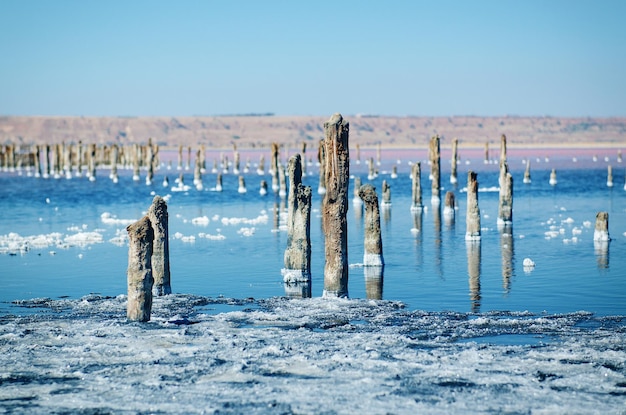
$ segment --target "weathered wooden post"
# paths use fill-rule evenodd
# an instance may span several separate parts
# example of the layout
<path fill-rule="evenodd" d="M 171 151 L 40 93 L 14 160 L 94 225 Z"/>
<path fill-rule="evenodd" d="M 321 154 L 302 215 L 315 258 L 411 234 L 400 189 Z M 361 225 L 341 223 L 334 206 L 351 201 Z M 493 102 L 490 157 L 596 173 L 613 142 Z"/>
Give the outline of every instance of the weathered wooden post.
<path fill-rule="evenodd" d="M 71 143 L 67 145 L 63 144 L 64 152 L 64 167 L 66 179 L 71 179 L 72 177 L 72 148 Z"/>
<path fill-rule="evenodd" d="M 487 142 L 485 142 L 484 153 L 484 164 L 488 164 L 489 162 L 489 143 Z"/>
<path fill-rule="evenodd" d="M 303 142 L 301 148 L 301 159 L 302 171 L 302 175 L 304 178 L 307 174 L 307 168 L 306 153 L 306 149 L 307 145 L 306 142 Z"/>
<path fill-rule="evenodd" d="M 454 138 L 452 142 L 452 149 L 451 168 L 450 183 L 455 185 L 458 181 L 457 175 L 458 155 L 458 138 Z"/>
<path fill-rule="evenodd" d="M 390 176 L 392 180 L 393 179 L 396 179 L 398 176 L 397 167 L 395 164 L 392 168 L 392 172 Z"/>
<path fill-rule="evenodd" d="M 257 174 L 263 176 L 261 175 L 265 175 L 265 159 L 264 155 L 261 155 L 259 161 L 258 167 L 257 170 Z"/>
<path fill-rule="evenodd" d="M 324 140 L 320 140 L 320 143 L 318 149 L 318 161 L 320 164 L 318 194 L 323 196 L 326 192 L 326 174 L 325 170 L 326 166 L 326 156 L 325 149 Z"/>
<path fill-rule="evenodd" d="M 154 155 L 152 143 L 151 138 L 149 138 L 149 141 L 146 147 L 146 157 L 145 162 L 147 166 L 146 185 L 151 185 L 154 177 Z"/>
<path fill-rule="evenodd" d="M 97 151 L 96 144 L 91 144 L 89 145 L 88 162 L 89 166 L 88 173 L 89 177 L 89 181 L 95 181 L 96 179 L 96 149 Z"/>
<path fill-rule="evenodd" d="M 240 175 L 238 179 L 238 193 L 242 194 L 247 192 L 244 176 Z"/>
<path fill-rule="evenodd" d="M 282 163 L 278 163 L 278 167 L 279 189 L 279 196 L 282 197 L 286 197 L 287 195 L 287 190 L 286 177 L 284 167 Z"/>
<path fill-rule="evenodd" d="M 178 150 L 178 157 L 177 170 L 182 170 L 183 168 L 183 145 L 179 145 Z"/>
<path fill-rule="evenodd" d="M 368 162 L 368 180 L 374 180 L 376 177 L 376 172 L 374 164 L 374 159 L 371 157 L 370 157 L 367 162 Z"/>
<path fill-rule="evenodd" d="M 440 205 L 440 189 L 441 185 L 440 180 L 440 175 L 441 171 L 440 166 L 440 141 L 439 136 L 433 136 L 430 141 L 431 167 L 432 182 L 431 185 L 432 190 L 431 203 L 434 205 Z"/>
<path fill-rule="evenodd" d="M 507 141 L 506 137 L 503 133 L 501 136 L 500 151 L 500 162 L 499 160 L 500 165 L 507 162 Z"/>
<path fill-rule="evenodd" d="M 188 157 L 187 158 L 187 164 L 186 162 L 185 170 L 190 170 L 191 162 L 191 156 L 192 150 L 191 146 L 188 146 L 187 153 Z"/>
<path fill-rule="evenodd" d="M 411 168 L 412 190 L 412 200 L 411 211 L 421 211 L 423 207 L 422 201 L 421 180 L 421 166 L 420 162 L 415 162 Z"/>
<path fill-rule="evenodd" d="M 171 286 L 169 248 L 168 214 L 166 201 L 159 196 L 155 196 L 151 205 L 148 211 L 148 217 L 152 226 L 154 234 L 152 256 L 152 274 L 154 279 L 154 283 L 152 291 L 154 295 L 159 296 L 171 294 Z"/>
<path fill-rule="evenodd" d="M 552 169 L 551 173 L 550 174 L 549 184 L 553 186 L 555 186 L 557 183 L 557 174 L 555 169 Z"/>
<path fill-rule="evenodd" d="M 513 212 L 513 180 L 512 176 L 508 171 L 508 167 L 505 161 L 500 167 L 500 175 L 499 179 L 500 183 L 499 200 L 499 205 L 497 223 L 499 227 L 512 224 Z"/>
<path fill-rule="evenodd" d="M 279 144 L 274 142 L 271 145 L 271 154 L 270 169 L 270 173 L 272 177 L 272 189 L 274 193 L 278 193 L 280 188 L 279 181 L 278 165 L 279 163 Z"/>
<path fill-rule="evenodd" d="M 610 165 L 608 166 L 607 175 L 607 187 L 613 187 L 614 183 L 613 184 L 613 179 L 612 166 Z"/>
<path fill-rule="evenodd" d="M 50 177 L 50 145 L 46 144 L 45 147 L 44 158 L 45 166 L 43 176 L 44 180 Z"/>
<path fill-rule="evenodd" d="M 467 190 L 467 202 L 466 225 L 466 235 L 465 237 L 466 241 L 480 241 L 481 237 L 480 209 L 478 203 L 478 189 L 477 174 L 472 171 L 468 171 Z"/>
<path fill-rule="evenodd" d="M 387 208 L 391 206 L 391 189 L 387 181 L 383 179 L 382 186 L 382 191 L 383 199 L 382 204 L 383 208 Z"/>
<path fill-rule="evenodd" d="M 127 318 L 132 321 L 136 321 L 145 322 L 150 320 L 152 304 L 152 289 L 153 285 L 152 264 L 153 244 L 154 234 L 151 222 L 147 216 L 143 218 L 127 227 L 127 231 L 129 236 L 129 248 L 127 278 L 128 291 Z"/>
<path fill-rule="evenodd" d="M 262 180 L 260 184 L 260 188 L 259 192 L 261 196 L 263 196 L 267 195 L 268 191 L 268 187 L 267 182 L 266 180 Z"/>
<path fill-rule="evenodd" d="M 228 174 L 229 172 L 229 168 L 230 162 L 229 164 L 228 156 L 222 154 L 222 162 L 221 160 L 222 166 L 222 173 L 224 174 Z"/>
<path fill-rule="evenodd" d="M 133 181 L 139 181 L 140 179 L 140 169 L 141 149 L 139 145 L 140 144 L 135 143 L 133 146 L 134 151 L 132 156 L 133 158 Z"/>
<path fill-rule="evenodd" d="M 325 242 L 324 296 L 334 296 L 341 297 L 348 296 L 348 248 L 347 221 L 348 199 L 349 169 L 349 148 L 348 143 L 349 123 L 337 112 L 324 124 L 325 134 L 324 146 L 325 152 L 325 161 L 324 165 L 326 190 L 322 208 L 322 220 Z"/>
<path fill-rule="evenodd" d="M 220 192 L 223 190 L 222 181 L 222 174 L 220 173 L 218 173 L 216 178 L 216 182 L 215 191 Z"/>
<path fill-rule="evenodd" d="M 62 158 L 61 149 L 61 145 L 57 143 L 54 147 L 54 178 L 56 179 L 60 179 L 61 175 L 61 163 Z"/>
<path fill-rule="evenodd" d="M 531 183 L 530 164 L 530 159 L 529 157 L 526 161 L 525 173 L 524 174 L 523 183 L 527 184 Z"/>
<path fill-rule="evenodd" d="M 200 157 L 201 173 L 206 173 L 206 148 L 204 144 L 203 143 L 200 147 Z"/>
<path fill-rule="evenodd" d="M 287 247 L 284 254 L 284 263 L 285 267 L 282 272 L 284 282 L 289 284 L 310 283 L 311 277 L 311 255 L 310 222 L 312 192 L 310 186 L 305 186 L 301 183 L 302 171 L 301 156 L 297 154 L 289 159 L 288 164 L 289 186 L 287 224 L 287 230 L 288 234 Z"/>
<path fill-rule="evenodd" d="M 363 204 L 363 202 L 359 195 L 359 193 L 362 183 L 361 185 L 361 180 L 360 176 L 356 176 L 354 179 L 353 197 L 352 202 L 353 200 L 353 205 L 360 208 Z"/>
<path fill-rule="evenodd" d="M 608 226 L 608 219 L 609 217 L 608 212 L 598 212 L 596 216 L 595 226 L 593 240 L 596 241 L 610 241 Z"/>
<path fill-rule="evenodd" d="M 358 166 L 361 162 L 360 157 L 360 146 L 357 142 L 356 147 L 356 163 Z"/>
<path fill-rule="evenodd" d="M 83 141 L 79 140 L 76 150 L 77 154 L 77 169 L 76 176 L 81 178 L 83 173 L 82 169 L 84 160 L 84 152 L 82 142 Z"/>
<path fill-rule="evenodd" d="M 118 147 L 115 143 L 112 148 L 111 155 L 111 162 L 110 160 L 111 167 L 110 178 L 113 182 L 114 183 L 118 183 L 118 171 L 117 167 L 119 154 L 119 149 Z"/>
<path fill-rule="evenodd" d="M 199 149 L 196 153 L 196 159 L 194 167 L 194 176 L 193 183 L 197 190 L 199 190 L 199 191 L 203 189 L 202 172 L 202 167 L 201 150 Z"/>
<path fill-rule="evenodd" d="M 448 223 L 453 223 L 455 218 L 455 205 L 456 205 L 454 192 L 448 191 L 445 196 L 444 207 L 443 216 L 444 214 L 444 220 Z"/>
<path fill-rule="evenodd" d="M 364 257 L 363 262 L 364 266 L 384 266 L 383 251 L 380 223 L 380 214 L 377 194 L 375 188 L 370 184 L 364 184 L 359 191 L 359 197 L 363 200 L 365 207 L 364 247 Z"/>
<path fill-rule="evenodd" d="M 593 239 L 595 255 L 597 256 L 597 260 L 598 268 L 605 269 L 609 267 L 609 254 L 608 256 L 610 238 L 609 233 L 608 212 L 598 212 L 596 216 L 595 226 Z"/>
<path fill-rule="evenodd" d="M 238 175 L 240 172 L 240 154 L 238 151 L 234 151 L 234 163 L 233 174 Z"/>
<path fill-rule="evenodd" d="M 35 145 L 35 153 L 34 157 L 35 169 L 35 176 L 36 178 L 40 178 L 42 174 L 41 164 L 40 155 L 40 147 L 39 145 Z"/>

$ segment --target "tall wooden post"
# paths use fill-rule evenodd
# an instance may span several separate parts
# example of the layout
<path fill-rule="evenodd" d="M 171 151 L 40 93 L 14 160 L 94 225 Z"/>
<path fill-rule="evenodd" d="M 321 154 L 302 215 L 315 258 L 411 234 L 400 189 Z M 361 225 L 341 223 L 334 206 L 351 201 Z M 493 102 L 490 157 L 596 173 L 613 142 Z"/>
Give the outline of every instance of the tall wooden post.
<path fill-rule="evenodd" d="M 349 123 L 337 112 L 324 124 L 325 134 L 324 146 L 325 154 L 324 170 L 325 174 L 326 193 L 323 201 L 322 214 L 323 229 L 325 238 L 324 296 L 348 296 L 348 249 L 347 220 L 349 173 L 349 148 L 348 143 Z"/>

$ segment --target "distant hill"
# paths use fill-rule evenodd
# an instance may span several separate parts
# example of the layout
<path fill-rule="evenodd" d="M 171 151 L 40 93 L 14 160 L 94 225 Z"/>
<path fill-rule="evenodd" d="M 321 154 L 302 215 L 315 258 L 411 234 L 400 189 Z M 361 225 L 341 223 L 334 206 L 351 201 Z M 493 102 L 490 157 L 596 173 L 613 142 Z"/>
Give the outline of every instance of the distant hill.
<path fill-rule="evenodd" d="M 195 145 L 204 144 L 209 148 L 231 148 L 234 143 L 240 148 L 264 148 L 275 142 L 295 147 L 304 141 L 314 147 L 324 135 L 323 124 L 330 116 L 277 116 L 268 114 L 235 116 L 149 117 L 58 117 L 36 116 L 0 116 L 0 144 L 11 142 L 25 144 L 67 142 L 96 143 L 100 144 L 146 142 L 150 137 L 162 146 Z M 457 116 L 451 117 L 396 117 L 343 115 L 350 123 L 350 144 L 359 144 L 364 148 L 378 145 L 402 148 L 425 147 L 429 138 L 437 133 L 442 139 L 442 145 L 447 146 L 455 136 L 466 146 L 482 146 L 486 142 L 499 143 L 500 134 L 506 134 L 510 145 L 555 146 L 569 145 L 573 146 L 590 145 L 606 147 L 626 146 L 626 118 L 586 118 L 518 117 L 514 116 L 496 117 Z"/>

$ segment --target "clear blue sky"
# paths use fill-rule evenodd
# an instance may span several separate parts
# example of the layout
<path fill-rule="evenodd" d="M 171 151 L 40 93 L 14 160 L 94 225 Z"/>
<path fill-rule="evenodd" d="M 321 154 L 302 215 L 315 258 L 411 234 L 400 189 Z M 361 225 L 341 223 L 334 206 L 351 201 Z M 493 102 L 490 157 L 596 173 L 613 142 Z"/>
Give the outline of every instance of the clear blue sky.
<path fill-rule="evenodd" d="M 173 116 L 271 112 L 286 115 L 374 114 L 443 116 L 452 115 L 626 116 L 626 0 L 406 1 L 270 1 L 138 1 L 0 0 L 0 115 Z"/>

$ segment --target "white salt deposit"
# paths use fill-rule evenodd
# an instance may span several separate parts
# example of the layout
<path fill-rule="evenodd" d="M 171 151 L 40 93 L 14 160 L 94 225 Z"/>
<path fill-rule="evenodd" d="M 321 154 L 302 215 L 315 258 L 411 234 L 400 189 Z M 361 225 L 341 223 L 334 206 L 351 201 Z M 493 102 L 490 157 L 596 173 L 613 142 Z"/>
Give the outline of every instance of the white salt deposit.
<path fill-rule="evenodd" d="M 112 215 L 112 214 L 108 212 L 103 212 L 100 217 L 102 222 L 103 223 L 109 225 L 129 225 L 135 222 L 138 219 L 118 219 L 116 215 Z"/>
<path fill-rule="evenodd" d="M 191 220 L 192 224 L 200 226 L 208 226 L 210 222 L 209 218 L 206 216 L 200 216 L 202 217 L 198 217 L 194 218 Z"/>
<path fill-rule="evenodd" d="M 238 225 L 242 224 L 253 225 L 265 224 L 269 221 L 269 216 L 265 213 L 263 211 L 260 215 L 255 218 L 244 218 L 242 217 L 238 218 L 234 217 L 232 218 L 222 217 L 220 222 L 224 225 Z"/>
<path fill-rule="evenodd" d="M 256 230 L 254 227 L 241 227 L 236 233 L 246 237 L 250 237 L 250 236 L 254 235 L 254 234 Z"/>

